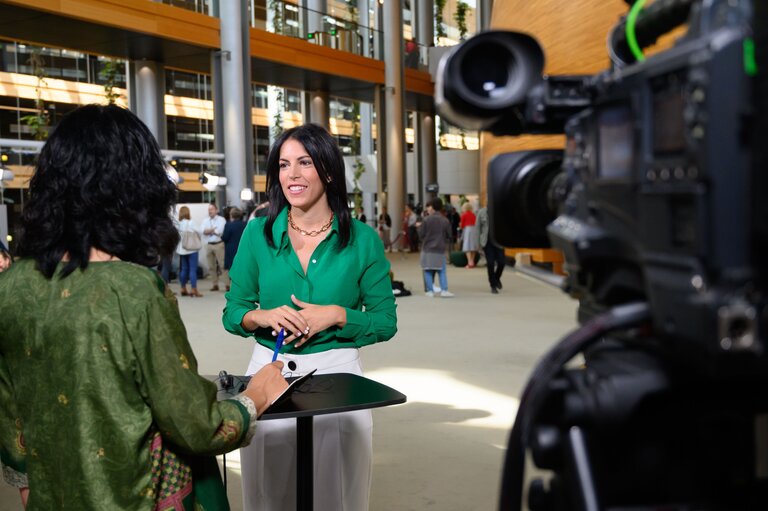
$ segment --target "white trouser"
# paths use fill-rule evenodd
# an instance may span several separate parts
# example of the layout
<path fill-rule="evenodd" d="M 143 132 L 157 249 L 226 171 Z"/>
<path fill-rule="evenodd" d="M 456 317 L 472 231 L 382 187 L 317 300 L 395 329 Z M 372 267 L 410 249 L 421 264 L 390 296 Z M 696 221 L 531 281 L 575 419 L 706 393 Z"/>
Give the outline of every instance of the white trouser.
<path fill-rule="evenodd" d="M 319 511 L 367 511 L 368 507 L 372 470 L 372 417 L 370 409 L 351 412 L 315 416 L 313 420 L 314 508 Z M 244 511 L 294 511 L 296 507 L 296 419 L 260 420 L 250 445 L 240 450 L 243 492 Z M 335 349 L 326 352 L 304 355 L 280 355 L 279 359 L 285 364 L 283 371 L 286 376 L 300 376 L 317 367 L 317 374 L 338 373 L 350 373 L 362 375 L 362 366 L 357 349 Z M 246 373 L 250 375 L 272 360 L 272 351 L 257 344 Z M 291 360 L 297 365 L 295 369 L 289 370 Z"/>

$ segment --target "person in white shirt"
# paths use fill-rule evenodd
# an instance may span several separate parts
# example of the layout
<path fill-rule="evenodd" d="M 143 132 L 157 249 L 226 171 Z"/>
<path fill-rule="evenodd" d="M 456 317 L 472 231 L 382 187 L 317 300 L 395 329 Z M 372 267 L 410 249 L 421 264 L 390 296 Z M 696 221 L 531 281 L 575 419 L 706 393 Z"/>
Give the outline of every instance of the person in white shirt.
<path fill-rule="evenodd" d="M 204 220 L 202 225 L 203 233 L 204 248 L 209 271 L 212 277 L 213 284 L 210 291 L 219 291 L 219 277 L 223 271 L 224 267 L 224 254 L 225 250 L 221 235 L 222 236 L 226 222 L 224 218 L 218 214 L 218 209 L 216 205 L 211 203 L 208 208 L 209 217 Z"/>

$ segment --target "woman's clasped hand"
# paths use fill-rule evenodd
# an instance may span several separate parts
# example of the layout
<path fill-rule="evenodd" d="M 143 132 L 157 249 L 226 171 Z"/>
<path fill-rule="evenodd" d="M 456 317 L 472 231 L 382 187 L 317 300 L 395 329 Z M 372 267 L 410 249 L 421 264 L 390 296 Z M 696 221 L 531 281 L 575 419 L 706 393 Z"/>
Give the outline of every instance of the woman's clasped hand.
<path fill-rule="evenodd" d="M 321 305 L 309 303 L 298 299 L 295 295 L 291 295 L 291 301 L 301 310 L 297 310 L 287 305 L 271 309 L 258 309 L 248 312 L 243 319 L 243 324 L 252 330 L 259 328 L 272 328 L 272 336 L 276 336 L 281 329 L 285 329 L 287 335 L 283 342 L 287 344 L 296 341 L 296 347 L 301 346 L 310 340 L 313 335 L 336 325 L 343 326 L 346 321 L 346 312 L 344 308 L 336 305 Z"/>

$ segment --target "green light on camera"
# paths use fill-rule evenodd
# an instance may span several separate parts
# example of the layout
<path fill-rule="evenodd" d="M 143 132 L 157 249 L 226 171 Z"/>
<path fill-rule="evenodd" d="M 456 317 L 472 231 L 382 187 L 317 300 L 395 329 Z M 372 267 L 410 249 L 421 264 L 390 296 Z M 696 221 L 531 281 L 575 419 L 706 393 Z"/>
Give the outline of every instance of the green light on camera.
<path fill-rule="evenodd" d="M 753 39 L 749 38 L 746 38 L 743 43 L 743 62 L 745 73 L 749 76 L 755 76 L 758 70 L 755 58 L 755 47 Z"/>

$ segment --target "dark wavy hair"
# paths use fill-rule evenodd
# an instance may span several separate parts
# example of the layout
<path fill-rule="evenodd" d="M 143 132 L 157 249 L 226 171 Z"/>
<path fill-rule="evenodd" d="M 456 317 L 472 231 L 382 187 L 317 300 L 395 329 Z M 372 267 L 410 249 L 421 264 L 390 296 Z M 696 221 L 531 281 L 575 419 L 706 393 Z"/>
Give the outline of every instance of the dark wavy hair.
<path fill-rule="evenodd" d="M 41 150 L 22 215 L 18 255 L 36 259 L 38 268 L 47 278 L 51 278 L 63 256 L 67 254 L 69 260 L 60 273 L 63 278 L 77 268 L 85 269 L 88 265 L 91 248 L 96 248 L 124 260 L 148 266 L 157 264 L 162 255 L 171 254 L 178 242 L 179 236 L 170 217 L 170 211 L 176 201 L 177 190 L 165 171 L 165 163 L 156 140 L 144 123 L 130 111 L 116 106 L 87 105 L 73 111 L 63 118 Z"/>
<path fill-rule="evenodd" d="M 338 248 L 344 248 L 349 243 L 351 228 L 351 217 L 348 207 L 344 159 L 334 137 L 323 127 L 310 123 L 284 131 L 271 147 L 267 162 L 267 179 L 266 184 L 269 203 L 264 233 L 270 246 L 275 247 L 272 232 L 272 227 L 276 218 L 288 202 L 283 193 L 279 179 L 279 162 L 281 146 L 289 139 L 295 140 L 301 143 L 311 158 L 321 180 L 324 184 L 328 203 L 338 222 L 339 235 Z"/>

